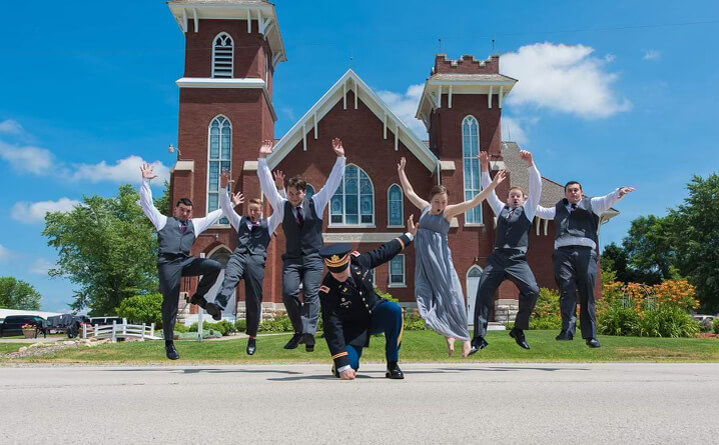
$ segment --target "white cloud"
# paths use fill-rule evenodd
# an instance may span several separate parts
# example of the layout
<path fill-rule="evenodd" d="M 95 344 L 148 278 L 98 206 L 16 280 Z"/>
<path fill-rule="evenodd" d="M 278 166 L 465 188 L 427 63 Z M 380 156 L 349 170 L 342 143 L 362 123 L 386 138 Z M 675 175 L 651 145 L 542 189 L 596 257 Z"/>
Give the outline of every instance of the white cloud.
<path fill-rule="evenodd" d="M 528 143 L 528 138 L 526 132 L 522 127 L 520 122 L 523 119 L 503 115 L 501 119 L 502 131 L 502 139 L 505 141 L 512 141 L 521 145 Z"/>
<path fill-rule="evenodd" d="M 387 91 L 377 91 L 377 94 L 385 103 L 422 141 L 428 137 L 425 127 L 421 120 L 414 118 L 425 84 L 417 84 L 415 85 L 410 85 L 404 94 Z"/>
<path fill-rule="evenodd" d="M 44 201 L 32 203 L 23 201 L 15 203 L 11 210 L 11 217 L 16 220 L 26 223 L 39 223 L 44 221 L 45 214 L 49 212 L 68 212 L 81 202 L 67 198 L 62 198 L 57 201 Z"/>
<path fill-rule="evenodd" d="M 1 245 L 0 246 L 0 262 L 3 262 L 10 258 L 11 253 L 8 249 Z"/>
<path fill-rule="evenodd" d="M 519 79 L 506 101 L 510 105 L 540 108 L 574 114 L 587 118 L 603 118 L 631 109 L 631 103 L 613 90 L 612 85 L 618 78 L 617 74 L 606 71 L 606 66 L 612 59 L 611 55 L 602 59 L 592 56 L 593 48 L 582 45 L 569 46 L 564 44 L 539 43 L 520 47 L 517 51 L 502 55 L 501 60 L 503 74 Z"/>
<path fill-rule="evenodd" d="M 22 134 L 24 130 L 22 126 L 17 121 L 10 119 L 4 121 L 0 121 L 0 133 L 11 134 Z"/>
<path fill-rule="evenodd" d="M 55 266 L 55 264 L 43 258 L 35 259 L 35 262 L 31 265 L 30 270 L 31 273 L 41 275 L 47 275 L 49 270 Z"/>
<path fill-rule="evenodd" d="M 643 57 L 643 60 L 657 60 L 661 58 L 661 54 L 659 51 L 655 50 L 648 50 L 650 51 L 646 51 Z"/>
<path fill-rule="evenodd" d="M 86 180 L 93 182 L 109 181 L 119 183 L 138 183 L 141 177 L 139 168 L 145 161 L 139 156 L 132 155 L 124 159 L 119 160 L 113 165 L 108 165 L 105 161 L 95 164 L 78 164 L 74 166 L 74 172 L 69 176 L 74 180 Z M 165 180 L 169 180 L 170 175 L 169 168 L 158 161 L 149 164 L 154 167 L 154 171 L 158 176 L 156 183 L 161 183 Z"/>
<path fill-rule="evenodd" d="M 21 172 L 28 172 L 37 175 L 47 175 L 51 174 L 55 163 L 54 155 L 49 151 L 42 148 L 31 146 L 16 146 L 0 142 L 0 158 L 4 159 L 9 162 L 14 169 Z"/>

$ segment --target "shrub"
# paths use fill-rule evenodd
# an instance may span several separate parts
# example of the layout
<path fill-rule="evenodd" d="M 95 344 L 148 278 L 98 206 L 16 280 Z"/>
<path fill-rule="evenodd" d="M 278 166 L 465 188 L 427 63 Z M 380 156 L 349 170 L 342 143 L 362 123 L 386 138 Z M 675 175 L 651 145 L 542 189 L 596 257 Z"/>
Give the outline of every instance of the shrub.
<path fill-rule="evenodd" d="M 644 311 L 641 315 L 637 333 L 641 336 L 652 337 L 669 337 L 673 338 L 684 337 L 692 337 L 701 330 L 699 325 L 686 310 L 676 305 L 665 305 Z"/>
<path fill-rule="evenodd" d="M 406 312 L 403 318 L 403 322 L 404 330 L 426 330 L 427 328 L 425 322 L 421 317 L 416 309 L 411 312 Z"/>
<path fill-rule="evenodd" d="M 244 319 L 238 319 L 235 323 L 235 328 L 237 332 L 245 332 L 247 327 L 247 321 Z"/>
<path fill-rule="evenodd" d="M 294 330 L 291 322 L 288 316 L 284 315 L 276 318 L 271 321 L 267 321 L 260 323 L 258 331 L 261 332 L 293 332 Z"/>
<path fill-rule="evenodd" d="M 713 328 L 713 332 L 716 334 L 719 334 L 719 317 L 718 317 L 714 319 L 712 324 Z"/>
<path fill-rule="evenodd" d="M 183 324 L 179 323 L 177 324 L 175 324 L 174 331 L 180 333 L 185 333 L 189 332 L 189 328 Z"/>
<path fill-rule="evenodd" d="M 380 297 L 390 302 L 398 303 L 400 301 L 399 300 L 393 297 L 390 293 L 381 291 L 381 290 L 375 287 L 374 292 Z"/>
<path fill-rule="evenodd" d="M 157 328 L 161 328 L 162 324 L 161 307 L 163 298 L 161 294 L 149 294 L 147 295 L 139 295 L 127 298 L 121 301 L 120 306 L 115 309 L 116 314 L 120 317 L 125 318 L 132 323 L 144 323 L 148 324 L 155 323 Z"/>
<path fill-rule="evenodd" d="M 620 305 L 614 305 L 602 313 L 602 316 L 597 318 L 597 325 L 599 333 L 606 335 L 637 335 L 640 323 L 640 317 L 633 308 Z"/>
<path fill-rule="evenodd" d="M 537 302 L 533 311 L 530 321 L 530 329 L 561 329 L 561 318 L 559 302 L 559 293 L 545 288 L 541 288 Z"/>

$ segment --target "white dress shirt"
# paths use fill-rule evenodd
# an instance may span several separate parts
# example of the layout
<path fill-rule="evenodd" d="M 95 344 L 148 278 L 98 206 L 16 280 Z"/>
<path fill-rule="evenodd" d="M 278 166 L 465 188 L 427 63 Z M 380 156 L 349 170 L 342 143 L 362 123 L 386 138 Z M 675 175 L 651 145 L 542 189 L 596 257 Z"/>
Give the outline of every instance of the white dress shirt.
<path fill-rule="evenodd" d="M 618 188 L 610 194 L 604 196 L 591 198 L 591 203 L 592 209 L 596 216 L 600 216 L 620 200 L 620 189 Z M 596 244 L 593 240 L 588 238 L 569 235 L 565 235 L 555 240 L 554 247 L 556 249 L 560 247 L 573 246 L 580 246 L 589 247 L 596 249 Z M 556 214 L 556 207 L 547 208 L 537 205 L 536 214 L 539 218 L 553 220 Z M 571 213 L 571 204 L 567 203 L 566 207 Z"/>
<path fill-rule="evenodd" d="M 528 197 L 523 206 L 523 213 L 532 224 L 534 218 L 535 212 L 541 197 L 542 187 L 541 176 L 536 166 L 533 164 L 527 167 L 529 175 L 529 188 Z M 497 218 L 507 204 L 501 201 L 493 190 L 488 197 L 487 200 Z M 491 182 L 489 171 L 486 170 L 482 172 L 482 187 L 487 188 Z M 517 247 L 515 248 L 526 253 L 527 247 Z M 505 244 L 504 248 L 513 248 Z"/>
<path fill-rule="evenodd" d="M 224 193 L 220 193 L 220 199 L 219 201 L 220 207 L 230 222 L 231 226 L 239 233 L 239 225 L 241 221 L 241 216 L 235 212 L 234 207 L 231 202 L 226 187 Z M 277 216 L 277 212 L 272 212 L 274 213 L 267 218 L 267 229 L 270 235 L 272 235 L 281 221 Z M 252 230 L 252 224 L 249 217 L 246 222 L 248 229 Z"/>
<path fill-rule="evenodd" d="M 144 213 L 153 224 L 158 232 L 165 227 L 168 217 L 159 212 L 154 205 L 151 192 L 149 179 L 143 179 L 142 183 L 139 190 L 139 203 Z M 194 233 L 196 237 L 218 221 L 223 215 L 222 209 L 218 209 L 201 218 L 192 218 L 191 220 L 194 229 Z"/>
<path fill-rule="evenodd" d="M 344 174 L 346 157 L 338 157 L 325 184 L 320 190 L 311 197 L 315 205 L 315 210 L 320 221 L 327 205 L 339 186 Z M 273 216 L 277 214 L 278 224 L 284 219 L 284 203 L 288 200 L 278 192 L 265 158 L 258 158 L 258 175 L 262 191 L 267 197 L 274 211 Z M 296 219 L 296 210 L 294 206 L 291 208 Z"/>

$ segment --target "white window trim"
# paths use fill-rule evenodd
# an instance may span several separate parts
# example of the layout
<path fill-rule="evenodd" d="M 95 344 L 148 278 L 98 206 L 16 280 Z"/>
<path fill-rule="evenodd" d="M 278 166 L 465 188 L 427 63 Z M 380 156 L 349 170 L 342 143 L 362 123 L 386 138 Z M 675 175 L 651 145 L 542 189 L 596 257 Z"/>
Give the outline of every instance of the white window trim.
<path fill-rule="evenodd" d="M 406 272 L 406 254 L 397 254 L 393 259 L 388 262 L 388 288 L 406 288 L 407 286 L 406 281 L 407 283 Z M 402 275 L 403 279 L 402 283 L 392 283 L 392 275 L 391 264 L 393 260 L 398 257 L 402 257 L 403 259 L 402 266 L 403 264 L 403 271 Z"/>
<path fill-rule="evenodd" d="M 476 123 L 477 129 L 477 144 L 478 154 L 481 150 L 480 143 L 480 133 L 479 120 L 471 114 L 469 114 L 462 119 L 461 127 L 460 128 L 462 144 L 462 158 L 463 192 L 462 200 L 466 200 L 465 195 L 467 191 L 465 185 L 465 164 L 466 158 L 464 152 L 464 131 L 465 123 L 468 119 L 472 119 Z M 468 214 L 475 209 L 472 209 L 464 213 L 465 227 L 480 227 L 484 226 L 481 204 L 477 207 L 479 208 L 479 221 L 475 222 L 467 222 Z M 478 167 L 477 176 L 479 187 L 478 193 L 482 190 L 481 183 L 481 168 Z"/>
<path fill-rule="evenodd" d="M 372 223 L 359 223 L 355 224 L 341 223 L 332 223 L 332 199 L 330 197 L 328 215 L 328 228 L 376 228 L 376 205 L 375 198 L 376 194 L 374 184 L 369 174 L 357 164 L 350 164 L 345 167 L 345 174 L 342 179 L 342 184 L 343 196 L 346 196 L 346 186 L 345 182 L 346 176 L 346 171 L 347 167 L 353 166 L 366 175 L 370 183 L 372 191 Z M 358 193 L 358 218 L 361 222 L 362 213 L 361 212 L 361 193 Z M 343 210 L 342 212 L 343 220 L 346 220 L 346 206 L 343 201 Z M 361 187 L 358 176 L 358 192 L 360 191 Z"/>
<path fill-rule="evenodd" d="M 211 130 L 213 122 L 220 117 L 224 118 L 229 125 L 230 129 L 230 155 L 229 159 L 230 167 L 230 171 L 232 171 L 232 140 L 234 133 L 234 129 L 231 120 L 226 116 L 222 114 L 218 114 L 211 119 L 207 128 L 207 144 L 206 177 L 206 203 L 205 208 L 206 214 L 209 214 L 209 196 L 211 191 L 209 189 L 209 174 L 211 158 L 210 159 L 211 147 Z M 230 227 L 230 224 L 217 223 L 211 227 L 223 228 Z M 219 194 L 223 191 L 218 182 L 218 209 L 219 207 Z M 219 174 L 221 178 L 222 173 L 221 164 Z M 220 127 L 220 138 L 222 134 L 222 127 Z M 218 153 L 222 153 L 221 145 Z M 222 162 L 222 160 L 218 160 L 217 162 Z M 221 219 L 226 217 L 223 215 Z"/>
<path fill-rule="evenodd" d="M 399 228 L 404 227 L 404 224 L 394 225 L 390 223 L 390 189 L 395 186 L 399 189 L 400 193 L 400 208 L 401 212 L 400 217 L 400 221 L 404 223 L 404 194 L 402 189 L 400 185 L 396 183 L 392 183 L 387 189 L 387 228 Z"/>
<path fill-rule="evenodd" d="M 211 44 L 212 48 L 211 67 L 211 77 L 216 78 L 215 66 L 216 64 L 216 41 L 220 36 L 225 36 L 229 39 L 230 43 L 231 50 L 230 59 L 230 78 L 234 77 L 234 41 L 230 35 L 226 32 L 220 32 L 213 38 Z M 223 76 L 219 78 L 227 78 Z"/>

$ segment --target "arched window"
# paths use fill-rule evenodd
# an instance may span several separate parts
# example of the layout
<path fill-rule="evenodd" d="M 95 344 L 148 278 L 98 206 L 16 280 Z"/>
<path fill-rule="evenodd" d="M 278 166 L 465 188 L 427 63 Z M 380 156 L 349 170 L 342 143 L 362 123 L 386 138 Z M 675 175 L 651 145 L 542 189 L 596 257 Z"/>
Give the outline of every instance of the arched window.
<path fill-rule="evenodd" d="M 232 129 L 230 121 L 225 116 L 218 116 L 211 121 L 209 128 L 208 172 L 208 186 L 207 211 L 208 213 L 219 208 L 219 181 L 221 173 L 226 170 L 231 171 L 232 135 Z M 220 221 L 221 224 L 229 224 L 228 220 L 223 217 Z"/>
<path fill-rule="evenodd" d="M 466 300 L 469 325 L 473 326 L 474 314 L 477 292 L 482 273 L 482 269 L 476 265 L 472 265 L 466 273 L 466 284 L 467 296 Z"/>
<path fill-rule="evenodd" d="M 331 200 L 330 211 L 330 223 L 338 225 L 374 225 L 374 193 L 372 183 L 365 171 L 355 165 L 348 165 L 345 170 L 345 174 L 341 183 Z"/>
<path fill-rule="evenodd" d="M 464 118 L 462 122 L 462 140 L 463 162 L 464 184 L 464 200 L 470 199 L 480 192 L 481 188 L 479 162 L 477 156 L 479 152 L 479 127 L 476 119 L 471 115 Z M 473 209 L 465 213 L 465 224 L 482 224 L 481 206 L 478 206 Z"/>
<path fill-rule="evenodd" d="M 216 36 L 213 42 L 212 49 L 212 78 L 231 78 L 233 75 L 233 43 L 232 39 L 228 34 L 223 32 Z"/>
<path fill-rule="evenodd" d="M 403 194 L 400 186 L 396 184 L 392 184 L 388 189 L 387 201 L 388 205 L 388 226 L 391 227 L 396 226 L 403 227 L 404 220 L 403 205 Z"/>

